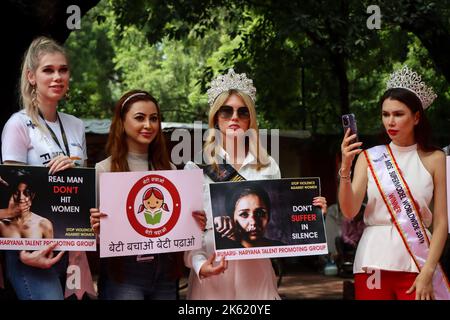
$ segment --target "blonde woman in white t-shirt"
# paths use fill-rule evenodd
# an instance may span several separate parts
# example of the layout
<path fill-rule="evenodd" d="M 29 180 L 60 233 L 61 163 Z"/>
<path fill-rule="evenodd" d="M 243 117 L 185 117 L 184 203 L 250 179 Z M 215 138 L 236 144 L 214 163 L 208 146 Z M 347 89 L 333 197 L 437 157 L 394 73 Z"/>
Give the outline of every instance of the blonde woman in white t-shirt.
<path fill-rule="evenodd" d="M 25 165 L 41 165 L 49 167 L 49 174 L 84 164 L 86 157 L 86 149 L 84 125 L 80 119 L 57 111 L 59 101 L 64 98 L 69 88 L 70 69 L 67 55 L 63 47 L 50 38 L 40 37 L 33 41 L 26 52 L 23 62 L 20 83 L 21 101 L 23 109 L 11 116 L 2 131 L 2 158 L 4 164 Z M 67 258 L 60 261 L 63 256 L 63 252 L 53 255 L 53 249 L 56 243 L 43 250 L 29 251 L 5 251 L 6 273 L 19 299 L 54 300 L 64 299 L 63 289 L 61 284 L 66 274 Z"/>

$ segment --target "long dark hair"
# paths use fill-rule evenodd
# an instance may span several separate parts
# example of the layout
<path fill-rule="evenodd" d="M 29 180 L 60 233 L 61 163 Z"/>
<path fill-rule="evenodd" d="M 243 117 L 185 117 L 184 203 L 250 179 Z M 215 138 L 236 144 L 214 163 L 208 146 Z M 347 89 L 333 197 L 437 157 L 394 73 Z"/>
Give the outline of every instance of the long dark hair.
<path fill-rule="evenodd" d="M 124 94 L 119 100 L 116 105 L 107 143 L 106 148 L 107 153 L 111 156 L 111 172 L 125 172 L 130 170 L 127 162 L 128 146 L 126 140 L 126 134 L 124 130 L 124 124 L 125 116 L 129 110 L 132 104 L 138 101 L 151 101 L 156 105 L 158 114 L 159 130 L 154 140 L 150 143 L 148 151 L 149 161 L 149 169 L 151 164 L 155 170 L 171 170 L 170 159 L 167 148 L 161 125 L 161 114 L 159 105 L 156 99 L 146 91 L 138 90 L 133 90 Z"/>
<path fill-rule="evenodd" d="M 238 186 L 232 193 L 227 195 L 226 200 L 226 209 L 227 213 L 230 217 L 234 219 L 234 213 L 236 205 L 239 199 L 248 195 L 255 195 L 259 197 L 265 205 L 266 205 L 269 219 L 270 221 L 270 213 L 271 205 L 270 198 L 268 194 L 264 189 L 257 186 Z"/>
<path fill-rule="evenodd" d="M 412 92 L 406 89 L 402 88 L 393 88 L 385 91 L 379 102 L 380 109 L 382 109 L 383 102 L 387 99 L 395 100 L 399 101 L 403 103 L 410 109 L 413 114 L 419 111 L 419 120 L 418 124 L 414 128 L 414 137 L 417 144 L 420 149 L 424 151 L 429 152 L 437 150 L 440 150 L 440 148 L 433 144 L 432 139 L 431 128 L 429 123 L 425 115 L 420 99 Z M 381 139 L 383 144 L 389 143 L 390 139 L 386 132 L 387 131 L 383 128 L 381 135 Z"/>

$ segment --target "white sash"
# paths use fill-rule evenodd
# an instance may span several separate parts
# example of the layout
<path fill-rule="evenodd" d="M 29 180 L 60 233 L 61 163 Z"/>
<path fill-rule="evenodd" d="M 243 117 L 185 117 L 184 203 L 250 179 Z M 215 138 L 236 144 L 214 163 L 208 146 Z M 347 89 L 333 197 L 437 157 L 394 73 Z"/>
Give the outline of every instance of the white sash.
<path fill-rule="evenodd" d="M 382 145 L 365 150 L 364 154 L 373 177 L 379 191 L 391 216 L 393 222 L 399 232 L 408 252 L 419 270 L 419 272 L 424 265 L 429 252 L 429 246 L 430 242 L 418 212 L 420 212 L 408 186 L 388 145 Z M 432 279 L 432 283 L 434 291 L 435 299 L 442 300 L 450 300 L 450 289 L 449 284 L 440 264 L 438 263 Z"/>

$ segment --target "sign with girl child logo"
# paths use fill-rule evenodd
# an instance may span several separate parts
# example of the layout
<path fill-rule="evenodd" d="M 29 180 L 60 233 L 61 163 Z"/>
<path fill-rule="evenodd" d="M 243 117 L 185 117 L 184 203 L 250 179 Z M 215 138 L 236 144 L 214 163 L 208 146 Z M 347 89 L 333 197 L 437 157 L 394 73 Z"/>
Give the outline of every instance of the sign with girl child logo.
<path fill-rule="evenodd" d="M 75 251 L 96 251 L 95 235 L 91 228 L 89 218 L 89 209 L 95 206 L 95 170 L 90 168 L 75 168 L 62 171 L 49 175 L 49 168 L 34 166 L 20 166 L 0 165 L 0 249 L 10 250 L 36 250 L 43 249 L 56 242 L 57 244 L 56 250 Z"/>
<path fill-rule="evenodd" d="M 101 173 L 99 183 L 100 211 L 108 216 L 101 218 L 100 257 L 125 256 L 192 250 L 201 247 L 201 230 L 192 216 L 192 211 L 203 210 L 202 192 L 203 188 L 203 175 L 202 170 L 172 170 L 168 171 L 131 172 L 109 173 Z"/>

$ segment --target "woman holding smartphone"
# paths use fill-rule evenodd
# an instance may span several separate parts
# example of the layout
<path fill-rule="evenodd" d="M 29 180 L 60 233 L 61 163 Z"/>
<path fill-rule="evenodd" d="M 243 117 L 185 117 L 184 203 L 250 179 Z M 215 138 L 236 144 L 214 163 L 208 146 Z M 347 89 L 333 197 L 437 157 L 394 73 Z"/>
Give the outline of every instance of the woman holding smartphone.
<path fill-rule="evenodd" d="M 422 299 L 450 299 L 448 282 L 439 264 L 439 259 L 442 253 L 447 236 L 446 174 L 445 155 L 440 149 L 431 144 L 430 129 L 424 111 L 436 97 L 433 91 L 422 82 L 420 76 L 406 67 L 392 74 L 387 84 L 387 88 L 380 100 L 382 121 L 385 131 L 386 144 L 374 147 L 367 150 L 360 149 L 362 142 L 351 142 L 357 137 L 347 129 L 341 145 L 342 163 L 339 173 L 340 177 L 339 200 L 343 214 L 351 220 L 357 213 L 367 192 L 368 200 L 364 214 L 365 228 L 357 249 L 354 265 L 356 299 L 397 299 L 401 300 Z M 353 176 L 351 181 L 351 168 L 353 159 L 359 154 Z M 433 198 L 434 214 L 428 209 Z M 433 229 L 433 238 L 427 229 L 432 225 Z"/>

